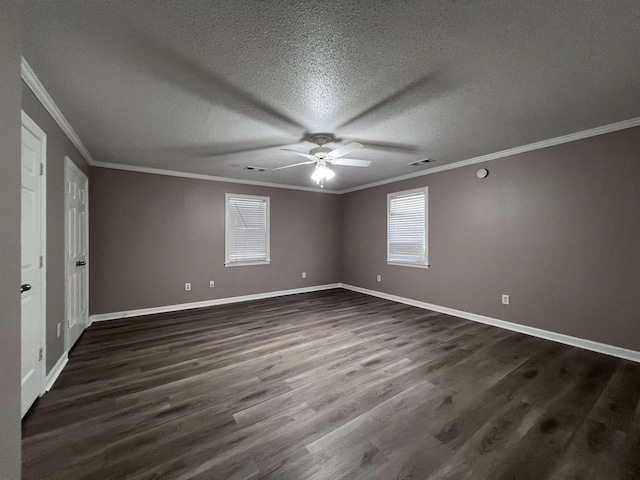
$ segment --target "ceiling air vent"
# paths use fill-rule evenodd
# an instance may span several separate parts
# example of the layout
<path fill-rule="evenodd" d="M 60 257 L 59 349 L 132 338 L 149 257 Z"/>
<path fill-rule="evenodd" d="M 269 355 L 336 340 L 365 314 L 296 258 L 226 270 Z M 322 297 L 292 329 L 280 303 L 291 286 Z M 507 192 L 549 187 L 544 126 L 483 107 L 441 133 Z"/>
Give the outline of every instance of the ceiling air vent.
<path fill-rule="evenodd" d="M 425 159 L 418 160 L 410 163 L 407 165 L 415 166 L 422 165 L 422 164 L 434 162 L 435 161 L 429 158 L 425 158 Z"/>
<path fill-rule="evenodd" d="M 267 171 L 267 169 L 263 167 L 247 166 L 243 168 L 246 170 L 253 171 L 263 172 Z"/>

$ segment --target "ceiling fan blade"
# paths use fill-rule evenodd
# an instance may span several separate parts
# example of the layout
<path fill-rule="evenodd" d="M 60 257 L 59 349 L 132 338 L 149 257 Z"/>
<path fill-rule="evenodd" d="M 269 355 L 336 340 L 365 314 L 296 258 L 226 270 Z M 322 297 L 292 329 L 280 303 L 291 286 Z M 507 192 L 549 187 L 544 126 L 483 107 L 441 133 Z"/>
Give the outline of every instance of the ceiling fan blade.
<path fill-rule="evenodd" d="M 366 160 L 351 159 L 343 158 L 338 159 L 331 159 L 329 160 L 332 164 L 337 165 L 352 166 L 363 167 L 367 167 L 373 162 Z"/>
<path fill-rule="evenodd" d="M 317 157 L 297 151 L 296 150 L 283 148 L 279 150 L 284 151 L 290 152 L 309 159 L 310 160 L 314 161 L 313 162 L 317 161 Z"/>
<path fill-rule="evenodd" d="M 328 156 L 333 159 L 336 158 L 341 157 L 350 153 L 354 151 L 364 147 L 361 143 L 356 142 L 352 142 L 344 146 L 334 150 L 328 153 Z"/>
<path fill-rule="evenodd" d="M 295 164 L 278 167 L 270 170 L 273 171 L 288 168 L 297 166 L 301 165 L 312 164 L 316 162 L 314 161 L 306 161 L 308 162 L 303 162 Z"/>

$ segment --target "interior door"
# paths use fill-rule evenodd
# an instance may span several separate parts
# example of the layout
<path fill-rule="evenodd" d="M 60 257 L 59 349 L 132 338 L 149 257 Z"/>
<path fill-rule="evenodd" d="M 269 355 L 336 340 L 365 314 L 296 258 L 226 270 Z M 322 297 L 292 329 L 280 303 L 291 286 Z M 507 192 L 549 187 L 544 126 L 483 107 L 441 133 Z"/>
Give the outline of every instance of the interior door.
<path fill-rule="evenodd" d="M 67 298 L 66 302 L 67 326 L 67 348 L 70 350 L 78 339 L 88 324 L 88 179 L 69 158 L 66 158 L 65 172 L 66 182 L 66 207 L 67 212 L 66 225 L 66 286 Z"/>
<path fill-rule="evenodd" d="M 38 138 L 34 132 L 23 124 L 22 129 L 22 148 L 21 231 L 21 307 L 22 347 L 21 364 L 22 396 L 21 408 L 23 416 L 42 392 L 42 377 L 44 367 L 42 345 L 43 314 L 42 305 L 43 289 L 41 271 L 43 265 L 41 225 L 41 196 L 43 195 L 41 177 L 43 161 L 43 146 L 44 138 Z"/>

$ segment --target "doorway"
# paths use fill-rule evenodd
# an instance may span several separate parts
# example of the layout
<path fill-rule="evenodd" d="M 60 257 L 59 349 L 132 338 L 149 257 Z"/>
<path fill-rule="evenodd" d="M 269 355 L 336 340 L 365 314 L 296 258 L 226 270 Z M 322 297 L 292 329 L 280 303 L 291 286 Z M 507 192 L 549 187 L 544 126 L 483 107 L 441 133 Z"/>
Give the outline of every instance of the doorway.
<path fill-rule="evenodd" d="M 66 309 L 66 351 L 70 351 L 88 324 L 88 284 L 89 280 L 88 271 L 88 178 L 67 156 L 65 162 L 65 243 Z"/>
<path fill-rule="evenodd" d="M 21 415 L 24 416 L 35 401 L 44 392 L 46 363 L 46 215 L 46 135 L 30 117 L 23 112 L 21 134 L 22 143 L 21 152 L 21 327 Z"/>

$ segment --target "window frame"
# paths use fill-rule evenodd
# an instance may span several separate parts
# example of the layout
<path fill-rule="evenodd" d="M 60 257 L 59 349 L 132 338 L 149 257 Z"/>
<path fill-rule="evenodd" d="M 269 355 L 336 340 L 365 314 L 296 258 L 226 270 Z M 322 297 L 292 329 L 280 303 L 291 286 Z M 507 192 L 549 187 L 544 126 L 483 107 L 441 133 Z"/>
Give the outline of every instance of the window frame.
<path fill-rule="evenodd" d="M 412 189 L 389 193 L 387 195 L 387 257 L 386 261 L 388 265 L 412 267 L 415 268 L 429 268 L 429 257 L 428 240 L 429 236 L 428 217 L 428 205 L 429 207 L 428 186 Z M 390 244 L 391 202 L 393 198 L 414 194 L 423 192 L 425 200 L 424 223 L 424 236 L 425 258 L 424 263 L 412 262 L 404 262 L 391 259 Z"/>
<path fill-rule="evenodd" d="M 271 263 L 270 250 L 270 197 L 254 195 L 243 194 L 225 193 L 225 205 L 224 209 L 225 215 L 225 258 L 224 263 L 225 267 L 260 265 L 266 265 Z M 255 200 L 265 201 L 266 205 L 266 210 L 265 214 L 266 218 L 266 260 L 257 261 L 237 262 L 239 261 L 232 262 L 230 261 L 229 254 L 229 202 L 231 198 L 243 198 Z"/>

